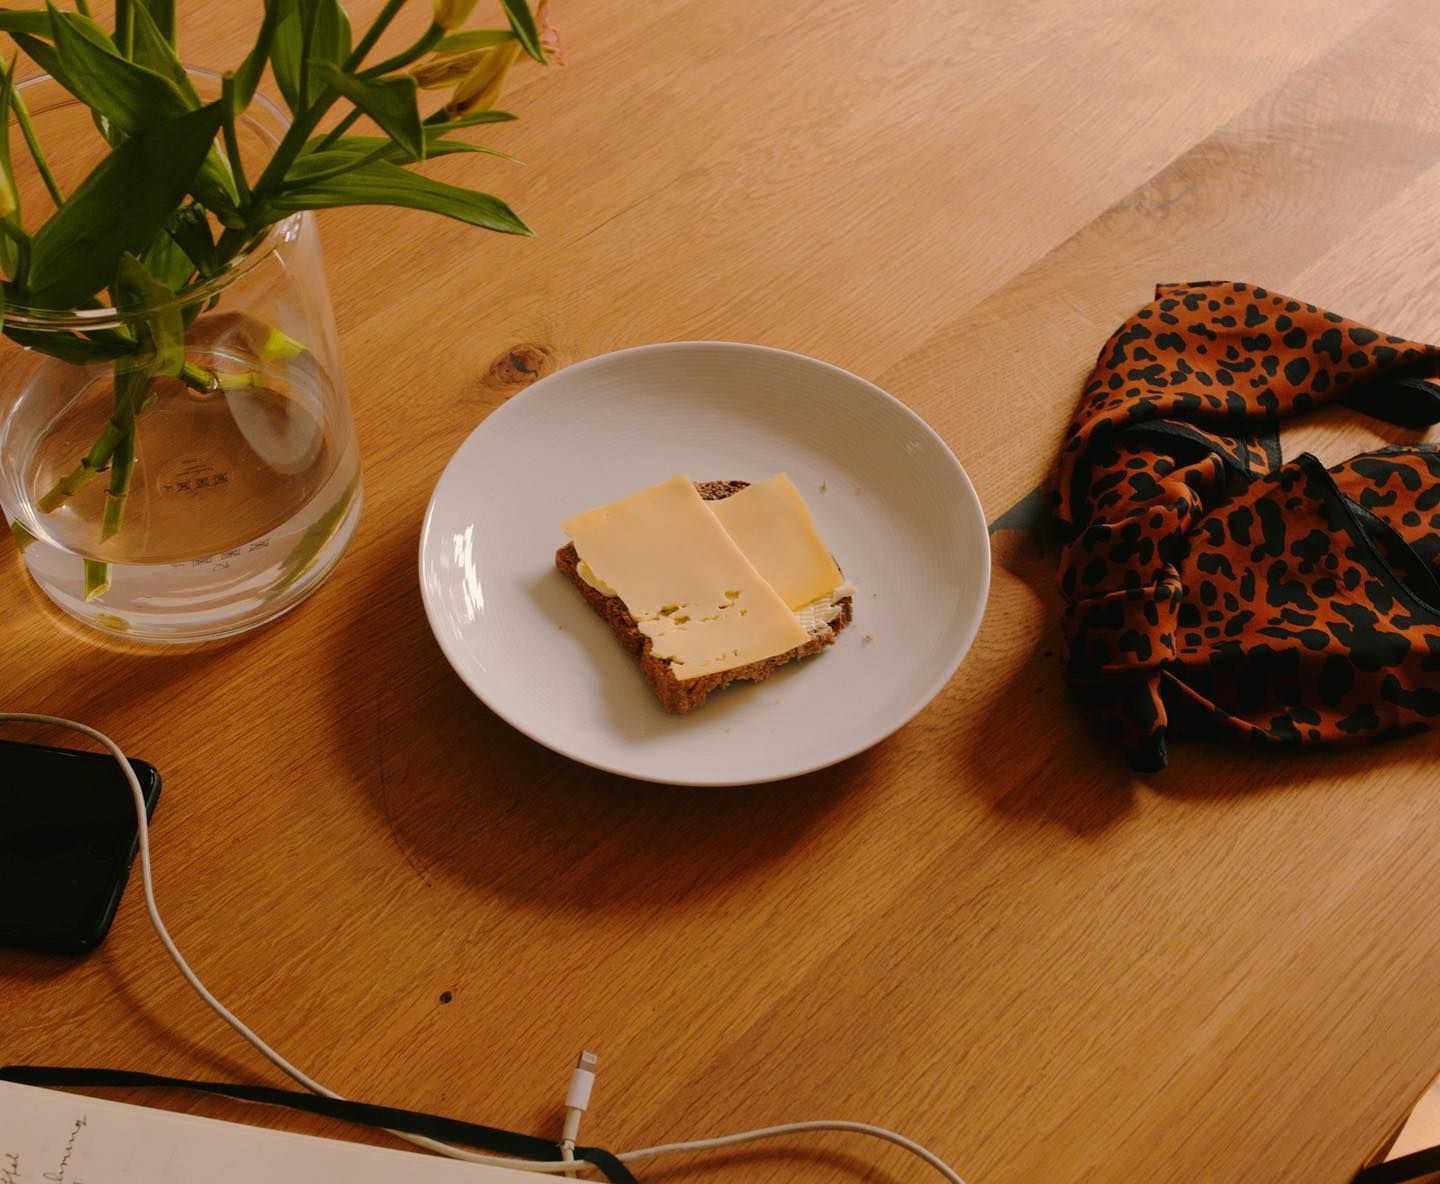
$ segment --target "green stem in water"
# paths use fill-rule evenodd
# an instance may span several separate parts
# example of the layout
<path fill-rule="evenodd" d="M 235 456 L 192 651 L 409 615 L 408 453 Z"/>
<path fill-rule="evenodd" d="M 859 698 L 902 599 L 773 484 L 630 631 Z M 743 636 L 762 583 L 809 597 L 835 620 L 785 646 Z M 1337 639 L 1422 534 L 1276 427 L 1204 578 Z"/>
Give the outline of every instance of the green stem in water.
<path fill-rule="evenodd" d="M 111 457 L 109 482 L 101 525 L 100 540 L 102 544 L 117 534 L 121 527 L 131 487 L 135 457 L 136 421 L 138 415 L 154 403 L 156 396 L 149 392 L 150 376 L 147 371 L 135 371 L 126 375 L 116 401 L 116 421 L 122 424 L 121 434 Z M 236 374 L 210 375 L 211 389 L 231 390 L 253 388 L 260 385 L 261 377 L 257 372 L 248 371 Z"/>
<path fill-rule="evenodd" d="M 92 15 L 88 0 L 75 0 L 75 5 L 78 12 L 85 17 L 91 17 Z"/>
<path fill-rule="evenodd" d="M 111 422 L 106 428 L 87 454 L 74 469 L 60 478 L 37 502 L 37 508 L 44 513 L 52 513 L 78 492 L 100 471 L 107 465 L 119 441 L 121 432 Z"/>
<path fill-rule="evenodd" d="M 109 564 L 101 561 L 87 559 L 83 561 L 84 585 L 84 598 L 87 602 L 97 599 L 107 591 L 110 585 L 110 573 Z"/>
<path fill-rule="evenodd" d="M 63 204 L 65 199 L 48 165 L 35 133 L 28 110 L 15 83 L 12 70 L 7 80 L 11 93 L 11 102 L 25 142 L 38 171 L 53 202 L 58 209 Z"/>
<path fill-rule="evenodd" d="M 112 417 L 90 450 L 71 471 L 60 478 L 37 502 L 37 508 L 43 513 L 53 513 L 110 464 L 125 434 L 126 426 L 121 415 L 122 409 L 117 402 L 116 415 Z M 222 388 L 222 381 L 213 373 L 187 361 L 183 364 L 179 377 L 189 387 L 203 393 L 211 393 Z M 245 376 L 234 376 L 228 381 L 236 386 L 258 386 L 258 374 L 253 381 L 241 381 Z M 137 404 L 134 414 L 138 414 L 150 405 L 148 401 Z"/>
<path fill-rule="evenodd" d="M 136 419 L 142 408 L 149 405 L 147 398 L 152 376 L 146 368 L 120 373 L 121 363 L 116 362 L 115 408 L 111 423 L 120 433 L 111 457 L 109 485 L 101 523 L 100 542 L 105 543 L 119 531 L 130 491 L 135 455 Z"/>
<path fill-rule="evenodd" d="M 282 562 L 281 569 L 282 573 L 274 587 L 276 591 L 290 587 L 311 568 L 325 546 L 334 535 L 353 499 L 356 486 L 352 483 L 329 509 L 312 524 L 301 539 Z"/>
<path fill-rule="evenodd" d="M 102 545 L 120 531 L 130 490 L 135 457 L 136 417 L 152 400 L 146 398 L 152 376 L 146 368 L 120 374 L 121 362 L 116 362 L 115 408 L 106 431 L 118 435 L 111 450 L 109 484 L 102 517 L 99 541 Z M 100 598 L 110 587 L 110 567 L 108 563 L 87 559 L 84 563 L 84 599 L 88 602 Z"/>
<path fill-rule="evenodd" d="M 109 485 L 101 523 L 100 540 L 102 544 L 117 534 L 120 528 L 130 490 L 134 462 L 135 432 L 135 423 L 133 415 L 117 446 L 111 462 Z"/>

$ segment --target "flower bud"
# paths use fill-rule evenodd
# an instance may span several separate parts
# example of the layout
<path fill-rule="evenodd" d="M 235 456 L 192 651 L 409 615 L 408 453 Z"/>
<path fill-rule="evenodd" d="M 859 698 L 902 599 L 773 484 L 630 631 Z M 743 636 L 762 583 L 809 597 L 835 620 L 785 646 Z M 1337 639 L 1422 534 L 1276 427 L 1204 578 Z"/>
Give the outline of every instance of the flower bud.
<path fill-rule="evenodd" d="M 433 89 L 451 87 L 464 78 L 473 70 L 486 50 L 482 49 L 435 55 L 428 61 L 412 66 L 409 72 L 421 89 Z"/>
<path fill-rule="evenodd" d="M 483 56 L 456 88 L 446 109 L 449 118 L 457 118 L 472 112 L 492 108 L 499 100 L 505 78 L 521 51 L 519 42 L 512 40 L 479 52 Z"/>

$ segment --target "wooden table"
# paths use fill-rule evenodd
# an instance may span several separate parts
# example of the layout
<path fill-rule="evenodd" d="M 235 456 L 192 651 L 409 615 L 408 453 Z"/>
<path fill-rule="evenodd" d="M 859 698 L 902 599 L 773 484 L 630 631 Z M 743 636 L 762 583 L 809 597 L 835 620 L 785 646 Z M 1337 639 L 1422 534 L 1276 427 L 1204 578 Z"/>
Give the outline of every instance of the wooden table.
<path fill-rule="evenodd" d="M 1081 381 L 1104 338 L 1163 280 L 1246 278 L 1421 340 L 1440 337 L 1440 29 L 1426 0 L 1075 4 L 1057 0 L 794 5 L 600 0 L 559 4 L 569 66 L 518 69 L 506 103 L 524 117 L 489 138 L 530 165 L 455 157 L 426 167 L 504 193 L 540 232 L 537 240 L 500 239 L 414 212 L 346 211 L 322 216 L 329 272 L 366 463 L 367 514 L 338 575 L 290 618 L 221 649 L 145 654 L 103 647 L 44 606 L 11 547 L 0 548 L 0 664 L 5 708 L 65 714 L 101 726 L 162 769 L 168 785 L 155 827 L 158 892 L 174 934 L 216 992 L 287 1055 L 342 1092 L 539 1132 L 558 1131 L 560 1099 L 577 1050 L 597 1048 L 603 1066 L 585 1137 L 615 1148 L 818 1115 L 874 1120 L 920 1138 L 979 1184 L 1286 1181 L 1341 1184 L 1440 1068 L 1433 988 L 1440 963 L 1440 823 L 1432 777 L 1440 739 L 1326 756 L 1183 747 L 1164 776 L 1133 777 L 1062 683 L 1052 556 L 1024 530 L 998 529 L 989 613 L 974 650 L 944 694 L 892 740 L 828 772 L 747 791 L 687 792 L 598 775 L 526 741 L 479 705 L 446 665 L 426 626 L 414 573 L 420 517 L 444 462 L 466 434 L 531 376 L 621 346 L 686 337 L 757 341 L 822 357 L 882 384 L 928 419 L 965 463 L 993 520 L 1045 480 Z M 132 889 L 104 950 L 84 961 L 0 953 L 0 1058 L 274 1080 L 200 1005 L 162 955 Z M 648 1180 L 909 1181 L 927 1177 L 899 1152 L 831 1135 L 731 1161 L 666 1162 Z M 258 5 L 183 4 L 183 46 L 203 65 L 235 64 Z M 338 1126 L 174 1094 L 152 1102 L 324 1134 Z M 1335 460 L 1372 442 L 1360 424 L 1333 420 L 1309 439 Z"/>

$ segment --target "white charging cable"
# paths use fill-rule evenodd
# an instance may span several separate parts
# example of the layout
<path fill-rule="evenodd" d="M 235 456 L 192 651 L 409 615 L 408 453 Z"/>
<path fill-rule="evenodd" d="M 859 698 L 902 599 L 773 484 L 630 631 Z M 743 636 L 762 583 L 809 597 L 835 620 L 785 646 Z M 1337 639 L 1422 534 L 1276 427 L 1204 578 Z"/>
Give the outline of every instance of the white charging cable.
<path fill-rule="evenodd" d="M 153 929 L 175 966 L 199 997 L 227 1024 L 281 1072 L 314 1093 L 337 1100 L 344 1099 L 300 1070 L 267 1044 L 208 990 L 186 961 L 163 923 L 154 894 L 150 856 L 147 812 L 142 787 L 124 751 L 107 735 L 86 725 L 49 715 L 0 712 L 0 723 L 19 722 L 58 727 L 85 735 L 106 749 L 119 764 L 131 790 L 136 810 L 139 860 L 145 904 Z M 886 1128 L 858 1122 L 822 1120 L 782 1124 L 714 1138 L 664 1144 L 618 1154 L 618 1159 L 627 1163 L 666 1155 L 707 1151 L 732 1147 L 762 1139 L 820 1132 L 846 1132 L 874 1137 L 899 1146 L 924 1161 L 951 1184 L 966 1183 L 949 1165 L 919 1144 Z M 581 1116 L 588 1106 L 597 1062 L 593 1053 L 582 1053 L 567 1094 L 560 1162 L 541 1162 L 480 1154 L 424 1137 L 396 1131 L 389 1132 L 414 1144 L 466 1162 L 515 1170 L 573 1175 L 577 1170 L 594 1167 L 588 1161 L 574 1159 L 574 1148 Z"/>
<path fill-rule="evenodd" d="M 573 1162 L 576 1142 L 582 1117 L 588 1106 L 593 1090 L 598 1059 L 593 1051 L 583 1050 L 572 1073 L 565 1101 L 565 1115 L 559 1147 L 563 1162 Z M 567 1177 L 575 1178 L 575 1171 L 566 1171 Z"/>

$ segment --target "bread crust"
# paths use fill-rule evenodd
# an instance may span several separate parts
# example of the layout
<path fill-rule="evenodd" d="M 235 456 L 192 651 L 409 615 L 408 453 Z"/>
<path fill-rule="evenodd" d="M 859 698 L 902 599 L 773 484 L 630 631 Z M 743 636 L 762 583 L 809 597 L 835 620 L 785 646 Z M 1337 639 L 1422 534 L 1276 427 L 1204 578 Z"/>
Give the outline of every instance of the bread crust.
<path fill-rule="evenodd" d="M 739 680 L 762 681 L 777 668 L 793 660 L 810 656 L 833 644 L 840 632 L 853 620 L 852 598 L 847 596 L 836 602 L 839 612 L 832 622 L 815 630 L 808 641 L 787 652 L 739 667 L 686 680 L 677 679 L 668 660 L 653 656 L 651 639 L 644 634 L 619 597 L 607 596 L 587 583 L 578 573 L 579 556 L 573 543 L 568 543 L 556 552 L 556 567 L 574 584 L 589 605 L 609 626 L 623 647 L 635 657 L 667 712 L 680 715 L 701 706 L 711 693 Z M 719 500 L 747 487 L 747 481 L 713 481 L 695 483 L 703 500 Z"/>

